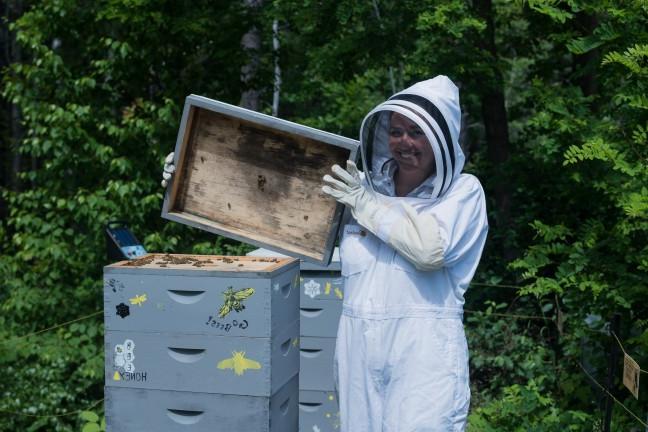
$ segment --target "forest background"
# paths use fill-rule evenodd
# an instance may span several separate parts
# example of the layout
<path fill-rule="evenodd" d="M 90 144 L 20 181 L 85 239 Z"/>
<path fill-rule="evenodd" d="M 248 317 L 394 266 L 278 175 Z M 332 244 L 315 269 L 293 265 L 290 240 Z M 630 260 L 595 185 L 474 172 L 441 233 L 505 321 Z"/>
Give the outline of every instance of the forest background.
<path fill-rule="evenodd" d="M 621 314 L 620 341 L 641 366 L 648 367 L 648 2 L 642 0 L 469 0 L 301 0 L 96 0 L 1 0 L 0 65 L 2 76 L 0 108 L 0 431 L 91 431 L 101 429 L 103 382 L 102 268 L 106 263 L 103 228 L 108 220 L 124 219 L 150 252 L 244 254 L 251 247 L 159 218 L 164 193 L 159 183 L 163 158 L 173 149 L 185 96 L 192 93 L 254 109 L 356 139 L 364 113 L 394 92 L 437 74 L 446 74 L 460 85 L 464 124 L 462 143 L 469 160 L 466 169 L 480 177 L 487 194 L 491 230 L 480 268 L 467 295 L 466 329 L 470 344 L 472 403 L 469 431 L 541 431 L 602 430 L 604 393 L 587 375 L 605 384 L 607 356 L 615 342 L 606 331 L 612 313 Z M 611 430 L 645 430 L 647 392 L 635 400 L 617 381 L 612 392 L 638 419 L 615 403 Z M 81 317 L 86 319 L 36 334 L 32 333 Z M 621 359 L 614 370 L 621 375 Z"/>

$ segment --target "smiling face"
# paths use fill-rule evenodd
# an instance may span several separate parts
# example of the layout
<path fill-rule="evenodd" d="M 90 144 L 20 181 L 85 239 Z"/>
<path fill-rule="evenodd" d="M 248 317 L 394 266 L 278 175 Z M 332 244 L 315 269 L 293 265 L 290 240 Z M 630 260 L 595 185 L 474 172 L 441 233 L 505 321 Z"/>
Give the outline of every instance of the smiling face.
<path fill-rule="evenodd" d="M 393 157 L 398 164 L 399 170 L 406 171 L 419 176 L 424 179 L 430 176 L 434 171 L 434 156 L 432 148 L 424 132 L 416 123 L 399 113 L 395 112 L 391 116 L 389 132 L 389 148 Z"/>

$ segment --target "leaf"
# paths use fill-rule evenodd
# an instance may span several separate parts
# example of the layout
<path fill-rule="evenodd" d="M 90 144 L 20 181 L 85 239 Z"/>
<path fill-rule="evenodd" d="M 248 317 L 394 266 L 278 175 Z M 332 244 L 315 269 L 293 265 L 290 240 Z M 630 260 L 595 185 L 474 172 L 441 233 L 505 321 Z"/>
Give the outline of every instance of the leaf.
<path fill-rule="evenodd" d="M 84 425 L 82 429 L 82 432 L 100 432 L 101 430 L 99 424 L 95 423 L 88 423 Z"/>
<path fill-rule="evenodd" d="M 606 43 L 616 39 L 621 35 L 608 23 L 603 23 L 595 29 L 592 35 L 578 38 L 572 40 L 567 43 L 567 47 L 572 53 L 581 55 L 598 48 Z"/>
<path fill-rule="evenodd" d="M 91 411 L 82 411 L 80 414 L 80 418 L 88 422 L 96 422 L 100 419 L 99 418 L 97 414 Z"/>

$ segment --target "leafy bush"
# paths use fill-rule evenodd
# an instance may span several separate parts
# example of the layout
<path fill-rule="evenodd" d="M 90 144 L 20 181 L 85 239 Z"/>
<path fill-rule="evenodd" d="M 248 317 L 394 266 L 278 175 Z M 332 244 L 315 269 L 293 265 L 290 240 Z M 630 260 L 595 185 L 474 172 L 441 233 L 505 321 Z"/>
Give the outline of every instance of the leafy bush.
<path fill-rule="evenodd" d="M 503 388 L 503 395 L 501 399 L 495 400 L 474 410 L 469 417 L 468 432 L 494 432 L 499 431 L 522 432 L 549 432 L 582 431 L 592 430 L 593 420 L 591 415 L 583 412 L 562 409 L 550 395 L 541 391 L 542 384 L 538 384 L 538 379 L 532 379 L 525 385 L 517 384 Z"/>

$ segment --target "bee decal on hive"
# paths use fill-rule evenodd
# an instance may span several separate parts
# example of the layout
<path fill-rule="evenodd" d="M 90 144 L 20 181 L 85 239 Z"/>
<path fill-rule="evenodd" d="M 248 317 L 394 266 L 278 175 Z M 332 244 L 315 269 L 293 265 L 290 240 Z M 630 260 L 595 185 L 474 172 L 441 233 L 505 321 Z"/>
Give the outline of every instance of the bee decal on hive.
<path fill-rule="evenodd" d="M 129 301 L 132 305 L 136 305 L 140 306 L 145 302 L 147 301 L 147 294 L 137 295 L 136 293 L 136 296 L 132 298 L 129 299 Z"/>
<path fill-rule="evenodd" d="M 223 360 L 218 363 L 217 368 L 222 370 L 227 369 L 233 369 L 235 374 L 239 376 L 243 375 L 246 370 L 250 369 L 254 369 L 256 370 L 261 369 L 261 364 L 257 361 L 245 358 L 245 351 L 234 351 L 232 358 L 228 358 Z"/>
<path fill-rule="evenodd" d="M 223 318 L 229 314 L 233 310 L 237 312 L 241 312 L 245 307 L 243 301 L 253 295 L 255 291 L 254 288 L 246 288 L 236 291 L 231 286 L 223 292 L 224 303 L 219 312 L 219 317 Z"/>

